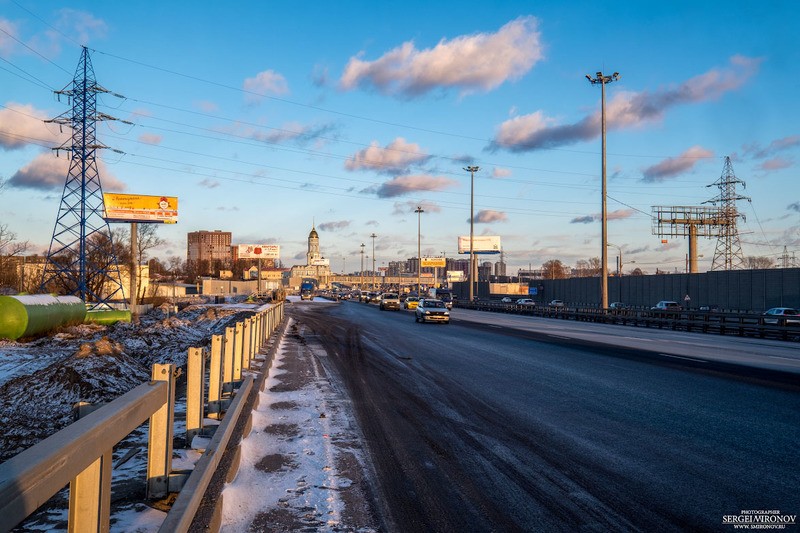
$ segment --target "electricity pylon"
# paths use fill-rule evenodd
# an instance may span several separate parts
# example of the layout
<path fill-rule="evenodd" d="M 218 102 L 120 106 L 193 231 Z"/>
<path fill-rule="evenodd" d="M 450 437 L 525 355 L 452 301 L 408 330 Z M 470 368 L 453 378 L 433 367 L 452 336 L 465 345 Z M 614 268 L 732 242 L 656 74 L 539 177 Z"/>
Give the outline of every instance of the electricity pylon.
<path fill-rule="evenodd" d="M 41 283 L 41 291 L 53 291 L 78 296 L 85 301 L 90 309 L 107 308 L 112 300 L 125 301 L 120 272 L 109 225 L 104 218 L 104 205 L 95 152 L 106 147 L 95 139 L 97 120 L 117 120 L 96 110 L 97 93 L 111 93 L 97 83 L 87 48 L 83 47 L 82 53 L 73 81 L 56 95 L 67 95 L 72 101 L 72 110 L 46 122 L 69 126 L 72 130 L 71 140 L 52 150 L 71 152 L 70 164 Z"/>
<path fill-rule="evenodd" d="M 743 200 L 752 201 L 749 197 L 738 195 L 736 191 L 736 185 L 741 184 L 746 189 L 746 184 L 735 176 L 730 158 L 726 155 L 722 175 L 716 182 L 707 187 L 716 186 L 720 189 L 719 195 L 703 203 L 720 204 L 720 216 L 719 233 L 711 270 L 731 270 L 744 268 L 744 259 L 738 232 L 737 221 L 740 216 L 745 221 L 745 215 L 738 212 L 736 205 L 737 200 Z"/>

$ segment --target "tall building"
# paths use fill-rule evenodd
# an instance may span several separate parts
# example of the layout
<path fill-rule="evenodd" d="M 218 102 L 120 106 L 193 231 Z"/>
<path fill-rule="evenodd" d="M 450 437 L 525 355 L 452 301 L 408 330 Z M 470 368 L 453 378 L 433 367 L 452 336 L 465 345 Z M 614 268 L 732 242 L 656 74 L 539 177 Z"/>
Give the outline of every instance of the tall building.
<path fill-rule="evenodd" d="M 217 262 L 227 265 L 231 260 L 231 249 L 232 233 L 219 230 L 211 231 L 200 230 L 202 231 L 191 232 L 187 234 L 187 263 L 196 265 L 205 263 L 210 266 Z"/>
<path fill-rule="evenodd" d="M 310 278 L 317 280 L 318 287 L 323 288 L 327 288 L 330 281 L 331 272 L 329 260 L 323 257 L 320 252 L 319 235 L 313 225 L 308 237 L 307 264 L 305 265 L 291 267 L 289 285 L 294 288 L 299 288 L 303 279 Z"/>

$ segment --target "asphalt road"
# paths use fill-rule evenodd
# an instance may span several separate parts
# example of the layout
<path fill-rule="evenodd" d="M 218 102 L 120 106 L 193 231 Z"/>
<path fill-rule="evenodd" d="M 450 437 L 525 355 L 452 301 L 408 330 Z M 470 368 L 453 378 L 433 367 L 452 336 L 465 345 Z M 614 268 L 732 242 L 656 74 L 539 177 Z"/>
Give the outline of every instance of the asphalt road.
<path fill-rule="evenodd" d="M 457 320 L 448 325 L 415 323 L 409 312 L 381 312 L 373 305 L 346 302 L 335 305 L 293 304 L 290 314 L 311 327 L 330 354 L 323 362 L 349 392 L 368 449 L 385 528 L 390 531 L 731 531 L 722 518 L 750 510 L 774 510 L 787 514 L 800 514 L 800 386 L 795 374 L 741 367 L 717 359 L 709 361 L 665 352 L 670 340 L 658 332 L 636 331 L 636 343 L 627 328 L 600 330 L 601 342 L 573 335 L 533 331 L 511 323 Z M 682 342 L 714 345 L 713 338 L 680 333 Z M 757 358 L 759 349 L 739 349 Z"/>

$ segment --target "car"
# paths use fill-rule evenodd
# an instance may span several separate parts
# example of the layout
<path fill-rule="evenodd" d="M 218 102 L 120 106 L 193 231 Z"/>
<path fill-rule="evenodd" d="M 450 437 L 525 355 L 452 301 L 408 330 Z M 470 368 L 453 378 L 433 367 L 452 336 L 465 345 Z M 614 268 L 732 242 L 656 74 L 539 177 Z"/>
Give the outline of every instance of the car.
<path fill-rule="evenodd" d="M 772 308 L 763 313 L 763 324 L 776 324 L 796 326 L 800 326 L 800 313 L 797 309 L 784 307 L 775 307 L 777 308 Z"/>
<path fill-rule="evenodd" d="M 418 305 L 419 301 L 419 298 L 415 296 L 407 296 L 403 304 L 405 309 L 412 310 L 416 309 Z"/>
<path fill-rule="evenodd" d="M 425 298 L 419 300 L 417 307 L 415 310 L 415 321 L 419 323 L 432 322 L 437 322 L 449 324 L 450 320 L 450 313 L 443 302 L 437 299 Z"/>
<path fill-rule="evenodd" d="M 508 297 L 504 297 L 501 299 L 501 303 L 512 303 L 512 298 Z"/>
<path fill-rule="evenodd" d="M 715 304 L 707 304 L 709 305 L 704 305 L 699 308 L 700 311 L 719 312 L 721 311 L 721 307 L 719 305 Z"/>
<path fill-rule="evenodd" d="M 381 295 L 379 305 L 380 310 L 387 310 L 391 309 L 400 311 L 400 302 L 398 294 L 394 293 L 386 292 Z"/>
<path fill-rule="evenodd" d="M 613 303 L 609 304 L 609 309 L 619 310 L 626 309 L 628 308 L 627 304 L 625 304 L 622 302 L 611 302 Z"/>
<path fill-rule="evenodd" d="M 673 301 L 659 301 L 655 306 L 651 307 L 651 310 L 658 311 L 679 311 L 683 308 L 677 302 Z"/>
<path fill-rule="evenodd" d="M 521 298 L 516 301 L 516 305 L 531 307 L 535 307 L 536 305 L 535 301 L 529 298 Z"/>
<path fill-rule="evenodd" d="M 552 299 L 548 305 L 552 307 L 564 307 L 564 302 L 560 300 L 554 299 L 553 301 Z"/>

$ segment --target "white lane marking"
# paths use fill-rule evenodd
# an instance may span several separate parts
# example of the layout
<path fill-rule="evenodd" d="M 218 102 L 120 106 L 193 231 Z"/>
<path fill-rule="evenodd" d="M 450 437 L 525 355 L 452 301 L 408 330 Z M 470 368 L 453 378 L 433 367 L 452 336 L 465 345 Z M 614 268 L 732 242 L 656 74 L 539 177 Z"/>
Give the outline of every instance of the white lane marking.
<path fill-rule="evenodd" d="M 561 339 L 566 340 L 570 340 L 570 337 L 558 336 L 559 335 L 548 334 L 549 337 Z"/>
<path fill-rule="evenodd" d="M 704 363 L 708 363 L 705 360 L 688 357 L 674 355 L 663 353 L 659 353 L 660 357 L 661 356 L 680 359 L 687 360 L 695 362 Z"/>
<path fill-rule="evenodd" d="M 496 325 L 490 324 L 489 323 L 489 327 L 494 328 L 501 329 L 504 327 L 502 326 Z"/>
<path fill-rule="evenodd" d="M 623 338 L 633 340 L 641 341 L 646 342 L 651 342 L 654 340 L 650 339 L 636 337 L 626 336 L 621 337 Z"/>

